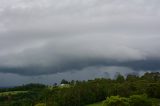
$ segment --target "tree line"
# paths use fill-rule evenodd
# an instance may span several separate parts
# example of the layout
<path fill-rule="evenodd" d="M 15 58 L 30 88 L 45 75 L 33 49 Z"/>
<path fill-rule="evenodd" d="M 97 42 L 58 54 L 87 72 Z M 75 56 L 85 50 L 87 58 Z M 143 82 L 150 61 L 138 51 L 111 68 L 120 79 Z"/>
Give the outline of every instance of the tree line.
<path fill-rule="evenodd" d="M 97 78 L 93 80 L 83 81 L 70 81 L 62 80 L 61 83 L 70 85 L 66 87 L 60 87 L 59 85 L 55 84 L 51 87 L 45 86 L 47 85 L 37 84 L 33 84 L 25 85 L 18 87 L 7 89 L 7 91 L 11 90 L 11 91 L 15 90 L 20 91 L 27 91 L 26 93 L 22 93 L 15 95 L 0 95 L 0 106 L 34 106 L 38 105 L 51 106 L 85 106 L 85 105 L 105 100 L 107 101 L 111 100 L 115 98 L 127 100 L 131 102 L 132 98 L 138 97 L 134 95 L 141 95 L 142 98 L 155 98 L 160 99 L 160 73 L 158 72 L 154 72 L 150 73 L 146 73 L 142 76 L 133 75 L 131 74 L 126 76 L 126 78 L 123 76 L 119 74 L 115 79 L 101 78 Z M 120 105 L 112 105 L 115 106 L 122 106 Z M 5 89 L 1 90 L 3 93 Z M 137 105 L 131 105 L 134 106 L 139 106 Z M 142 95 L 146 95 L 147 96 L 142 96 Z M 108 106 L 110 105 L 105 105 Z"/>

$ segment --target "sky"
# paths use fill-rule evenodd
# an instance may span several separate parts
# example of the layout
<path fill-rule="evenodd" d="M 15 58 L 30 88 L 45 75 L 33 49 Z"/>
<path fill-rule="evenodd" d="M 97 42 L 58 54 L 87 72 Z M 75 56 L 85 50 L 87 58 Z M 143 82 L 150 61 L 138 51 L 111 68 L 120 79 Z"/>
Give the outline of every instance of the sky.
<path fill-rule="evenodd" d="M 135 73 L 141 75 L 145 72 L 160 71 L 160 29 L 160 11 L 159 0 L 104 0 L 0 0 L 0 86 L 13 86 L 30 83 L 36 83 L 53 84 L 63 79 L 72 80 L 85 80 L 103 77 L 108 78 L 113 78 L 116 73 L 120 73 L 124 75 Z"/>

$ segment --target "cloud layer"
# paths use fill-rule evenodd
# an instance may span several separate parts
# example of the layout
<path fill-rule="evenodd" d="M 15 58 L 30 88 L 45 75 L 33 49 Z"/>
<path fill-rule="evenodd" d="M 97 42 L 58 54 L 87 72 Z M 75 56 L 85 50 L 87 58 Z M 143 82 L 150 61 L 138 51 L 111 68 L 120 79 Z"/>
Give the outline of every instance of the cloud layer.
<path fill-rule="evenodd" d="M 85 67 L 84 69 L 80 70 L 72 70 L 65 72 L 54 74 L 34 76 L 23 76 L 15 74 L 7 73 L 0 73 L 0 87 L 5 87 L 10 86 L 10 87 L 24 84 L 31 83 L 41 83 L 49 85 L 54 85 L 52 84 L 57 83 L 59 84 L 63 78 L 64 79 L 69 81 L 74 80 L 86 80 L 90 79 L 91 80 L 95 78 L 115 78 L 117 74 L 120 74 L 126 76 L 128 74 L 133 74 L 140 75 L 140 76 L 144 74 L 145 71 L 141 71 L 143 70 L 137 72 L 129 68 L 125 67 L 109 66 L 110 67 L 102 66 L 97 66 L 99 67 L 94 66 L 92 67 Z M 146 71 L 149 72 L 151 71 Z"/>
<path fill-rule="evenodd" d="M 0 3 L 0 73 L 3 74 L 5 73 L 33 76 L 61 73 L 73 70 L 77 71 L 82 70 L 88 67 L 108 67 L 112 66 L 125 67 L 138 71 L 143 70 L 147 71 L 150 70 L 156 71 L 160 69 L 160 47 L 159 49 L 160 41 L 160 30 L 159 32 L 160 24 L 160 13 L 159 0 L 145 1 L 147 0 L 136 0 L 132 1 L 120 0 L 69 0 L 1 0 Z"/>

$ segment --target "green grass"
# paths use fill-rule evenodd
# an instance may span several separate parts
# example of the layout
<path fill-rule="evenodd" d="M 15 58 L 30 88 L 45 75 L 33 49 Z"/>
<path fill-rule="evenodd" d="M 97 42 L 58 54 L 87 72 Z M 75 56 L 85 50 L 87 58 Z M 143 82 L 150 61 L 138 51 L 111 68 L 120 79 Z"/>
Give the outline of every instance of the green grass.
<path fill-rule="evenodd" d="M 22 93 L 27 93 L 29 91 L 11 91 L 7 92 L 1 92 L 0 95 L 1 96 L 14 95 Z"/>
<path fill-rule="evenodd" d="M 103 102 L 97 102 L 99 103 L 89 104 L 91 105 L 85 105 L 88 106 L 102 106 Z"/>

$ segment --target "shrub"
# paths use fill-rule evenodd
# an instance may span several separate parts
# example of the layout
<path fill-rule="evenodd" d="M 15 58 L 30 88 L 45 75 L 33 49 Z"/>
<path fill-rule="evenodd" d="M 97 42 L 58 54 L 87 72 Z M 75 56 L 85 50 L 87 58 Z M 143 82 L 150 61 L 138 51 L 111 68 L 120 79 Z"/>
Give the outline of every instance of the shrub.
<path fill-rule="evenodd" d="M 148 99 L 146 95 L 132 95 L 132 97 L 131 95 L 129 99 L 130 105 L 131 106 L 152 106 L 152 102 Z"/>
<path fill-rule="evenodd" d="M 110 97 L 109 97 L 104 101 L 103 106 L 129 106 L 129 100 L 126 98 L 121 97 L 117 96 L 112 96 Z"/>

